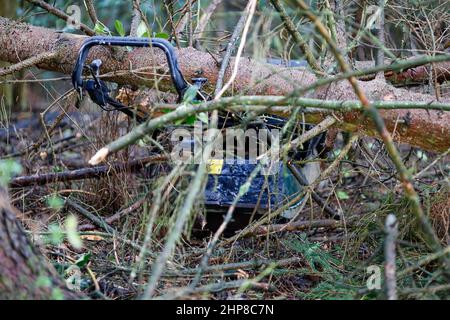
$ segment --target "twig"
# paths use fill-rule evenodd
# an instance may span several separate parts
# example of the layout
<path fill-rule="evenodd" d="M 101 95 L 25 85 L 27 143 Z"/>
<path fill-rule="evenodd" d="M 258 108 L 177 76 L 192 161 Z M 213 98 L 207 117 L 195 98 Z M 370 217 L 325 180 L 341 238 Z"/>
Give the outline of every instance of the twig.
<path fill-rule="evenodd" d="M 291 109 L 296 108 L 305 108 L 304 112 L 308 112 L 308 107 L 311 112 L 319 112 L 318 109 L 323 109 L 332 110 L 337 112 L 358 111 L 363 111 L 363 107 L 360 101 L 352 100 L 343 101 L 339 100 L 325 100 L 309 98 L 297 98 L 295 97 L 287 99 L 280 96 L 241 96 L 237 97 L 225 97 L 215 101 L 210 101 L 203 103 L 211 106 L 210 110 L 215 108 L 211 105 L 218 105 L 217 109 L 222 109 L 222 104 L 226 104 L 230 111 L 258 111 L 262 112 L 271 111 L 275 111 L 279 113 L 290 113 Z M 375 101 L 372 104 L 376 109 L 381 110 L 411 109 L 450 111 L 450 103 L 411 101 Z M 156 104 L 154 107 L 158 109 L 176 109 L 180 105 L 174 104 Z M 283 105 L 288 108 L 282 109 Z"/>
<path fill-rule="evenodd" d="M 45 143 L 45 141 L 58 126 L 66 114 L 64 112 L 57 116 L 55 120 L 51 126 L 47 130 L 47 126 L 45 123 L 45 118 L 44 120 L 45 115 L 53 106 L 57 105 L 61 101 L 67 99 L 75 93 L 75 89 L 70 89 L 52 102 L 46 109 L 39 114 L 39 119 L 45 133 L 33 144 L 23 150 L 16 153 L 11 156 L 20 156 L 26 154 L 26 153 L 35 151 Z M 48 142 L 51 144 L 51 141 Z"/>
<path fill-rule="evenodd" d="M 36 56 L 31 57 L 13 65 L 8 66 L 4 68 L 0 69 L 0 77 L 8 75 L 12 73 L 17 72 L 26 68 L 28 68 L 44 61 L 48 61 L 53 59 L 58 56 L 58 52 L 52 51 L 48 51 L 50 52 L 45 52 L 40 54 Z"/>
<path fill-rule="evenodd" d="M 242 32 L 241 42 L 238 48 L 231 76 L 228 81 L 215 96 L 215 100 L 221 97 L 228 89 L 234 81 L 236 77 L 238 71 L 239 61 L 243 51 L 245 45 L 245 41 L 250 25 L 252 19 L 256 8 L 257 0 L 250 0 L 246 10 L 247 19 Z"/>
<path fill-rule="evenodd" d="M 450 148 L 448 149 L 437 157 L 425 168 L 413 176 L 413 179 L 417 179 L 420 177 L 431 168 L 439 161 L 445 157 L 450 154 Z"/>
<path fill-rule="evenodd" d="M 102 237 L 102 241 L 108 240 L 104 238 L 114 238 L 110 241 L 113 241 L 113 239 L 118 239 L 129 245 L 133 248 L 139 250 L 141 249 L 141 246 L 130 240 L 120 236 L 117 234 L 113 234 L 104 232 L 94 231 L 87 231 L 85 232 L 81 231 L 77 233 L 82 237 L 85 236 L 97 236 Z M 51 235 L 54 233 L 50 232 L 42 232 L 28 231 L 26 230 L 25 232 L 30 234 L 47 235 Z M 65 235 L 67 234 L 64 230 L 60 232 Z"/>
<path fill-rule="evenodd" d="M 256 276 L 253 279 L 243 280 L 242 284 L 235 287 L 239 289 L 238 290 L 237 294 L 241 294 L 245 291 L 250 289 L 275 290 L 275 288 L 268 284 L 260 282 L 261 280 L 271 274 L 277 266 L 276 262 L 269 265 Z M 217 284 L 211 284 L 200 287 L 194 288 L 190 287 L 186 287 L 171 291 L 173 293 L 166 294 L 162 297 L 168 299 L 174 299 L 185 295 L 191 293 L 208 292 L 217 292 L 215 285 Z M 226 284 L 231 285 L 233 281 L 225 283 Z M 227 290 L 231 287 L 227 286 Z"/>
<path fill-rule="evenodd" d="M 314 189 L 320 182 L 324 180 L 331 175 L 331 173 L 339 164 L 345 157 L 351 149 L 353 145 L 353 143 L 357 141 L 359 137 L 357 134 L 351 136 L 347 143 L 341 150 L 339 154 L 333 161 L 320 175 L 310 186 L 309 188 Z"/>
<path fill-rule="evenodd" d="M 142 207 L 143 203 L 146 201 L 147 197 L 148 196 L 144 196 L 130 206 L 117 212 L 109 217 L 105 218 L 105 222 L 109 224 L 111 224 L 120 219 L 124 216 L 133 212 Z M 81 231 L 90 230 L 95 229 L 95 226 L 91 224 L 82 224 L 84 225 L 80 225 L 78 229 Z"/>
<path fill-rule="evenodd" d="M 349 79 L 352 77 L 361 77 L 370 75 L 375 74 L 380 71 L 399 71 L 414 67 L 421 66 L 431 63 L 436 63 L 441 62 L 450 61 L 450 54 L 441 54 L 443 55 L 431 56 L 423 56 L 416 58 L 408 59 L 404 61 L 397 62 L 390 65 L 386 65 L 378 66 L 373 67 L 362 70 L 355 70 L 355 71 L 348 69 L 348 71 L 344 72 L 332 77 L 323 78 L 319 79 L 309 86 L 304 87 L 302 88 L 294 89 L 290 94 L 286 95 L 286 99 L 293 97 L 300 96 L 308 92 L 316 89 L 345 79 Z"/>
<path fill-rule="evenodd" d="M 387 0 L 378 0 L 378 8 L 380 11 L 379 16 L 377 20 L 378 37 L 380 48 L 377 48 L 377 54 L 375 64 L 376 66 L 384 64 L 385 56 L 384 50 L 385 46 L 385 5 Z M 385 81 L 385 76 L 384 72 L 379 72 L 376 76 L 376 78 Z"/>
<path fill-rule="evenodd" d="M 409 294 L 427 293 L 434 294 L 437 292 L 442 291 L 450 290 L 450 284 L 441 284 L 443 285 L 439 285 L 421 288 L 408 288 L 402 289 L 400 293 L 404 295 Z"/>
<path fill-rule="evenodd" d="M 188 47 L 193 47 L 193 23 L 192 8 L 192 4 L 193 6 L 192 0 L 188 0 L 188 13 L 187 17 L 188 21 Z"/>
<path fill-rule="evenodd" d="M 305 39 L 302 36 L 287 13 L 285 9 L 279 0 L 271 0 L 272 4 L 279 13 L 282 20 L 286 29 L 290 34 L 305 56 L 306 60 L 313 70 L 318 71 L 322 71 L 322 70 L 318 63 Z"/>
<path fill-rule="evenodd" d="M 181 296 L 177 291 L 181 289 L 175 289 L 171 290 L 172 292 L 167 293 L 162 296 L 156 298 L 161 299 L 173 299 L 174 296 L 178 297 L 183 296 L 190 294 L 209 293 L 216 293 L 221 291 L 240 288 L 245 286 L 248 289 L 256 289 L 266 291 L 271 289 L 271 286 L 265 283 L 254 282 L 251 280 L 234 280 L 226 282 L 218 283 L 214 283 L 194 288 L 180 288 L 184 289 Z"/>
<path fill-rule="evenodd" d="M 84 0 L 84 3 L 90 18 L 95 27 L 98 21 L 98 17 L 96 13 L 95 7 L 93 1 L 94 0 Z"/>
<path fill-rule="evenodd" d="M 386 219 L 385 224 L 385 229 L 386 235 L 384 252 L 385 256 L 385 274 L 386 292 L 388 300 L 397 300 L 396 277 L 396 241 L 398 234 L 398 226 L 396 217 L 392 214 L 389 214 Z"/>
<path fill-rule="evenodd" d="M 450 246 L 447 246 L 442 250 L 431 254 L 426 256 L 420 260 L 414 265 L 406 268 L 398 272 L 398 277 L 402 277 L 412 272 L 417 269 L 421 268 L 423 266 L 428 264 L 433 261 L 450 255 Z"/>
<path fill-rule="evenodd" d="M 168 0 L 165 0 L 164 3 L 165 9 L 166 7 L 167 14 L 171 28 L 171 32 L 173 33 L 173 37 L 177 46 L 178 49 L 180 49 L 180 43 L 176 29 L 173 19 L 173 4 L 172 0 L 166 1 Z"/>
<path fill-rule="evenodd" d="M 110 165 L 104 165 L 79 169 L 69 171 L 41 174 L 37 174 L 29 176 L 24 176 L 13 178 L 10 183 L 10 187 L 24 187 L 32 185 L 42 185 L 50 183 L 64 182 L 77 180 L 99 178 L 107 175 L 112 171 L 134 171 L 142 169 L 146 164 L 162 162 L 167 160 L 167 158 L 163 156 L 153 156 L 122 163 L 124 162 L 113 163 Z"/>
<path fill-rule="evenodd" d="M 188 13 L 187 15 L 190 6 L 194 4 L 198 0 L 191 0 L 189 1 L 185 1 L 185 3 L 181 9 L 177 10 L 177 12 L 175 13 L 181 12 L 181 16 L 175 26 L 174 32 L 177 34 L 182 32 L 188 22 Z"/>
<path fill-rule="evenodd" d="M 254 230 L 251 234 L 247 234 L 248 236 L 252 236 L 267 235 L 268 233 L 285 232 L 299 231 L 308 229 L 323 228 L 333 229 L 338 228 L 344 226 L 342 221 L 333 220 L 332 218 L 328 220 L 320 220 L 300 221 L 296 221 L 283 224 L 274 224 L 266 226 L 261 226 Z"/>
<path fill-rule="evenodd" d="M 220 69 L 218 75 L 214 95 L 217 96 L 222 88 L 226 71 L 228 67 L 231 56 L 233 53 L 237 42 L 242 32 L 247 16 L 244 12 L 238 22 L 234 30 L 230 40 L 227 45 L 225 54 L 222 60 Z"/>
<path fill-rule="evenodd" d="M 175 223 L 168 236 L 163 249 L 152 268 L 152 274 L 142 297 L 144 299 L 148 299 L 152 297 L 157 286 L 159 280 L 164 271 L 164 268 L 174 249 L 181 235 L 183 228 L 191 213 L 192 206 L 197 198 L 203 182 L 202 173 L 197 170 L 197 173 L 190 186 L 189 192 L 186 197 L 182 207 L 177 213 Z M 206 167 L 206 165 L 201 165 L 200 163 L 199 168 Z"/>
<path fill-rule="evenodd" d="M 212 15 L 216 8 L 222 1 L 223 0 L 213 0 L 206 9 L 199 22 L 195 29 L 194 34 L 195 38 L 194 39 L 194 43 L 197 48 L 199 47 L 199 40 L 197 39 L 201 38 L 202 34 L 203 34 L 208 22 L 209 22 Z"/>
<path fill-rule="evenodd" d="M 336 211 L 328 205 L 326 203 L 315 191 L 311 191 L 311 196 L 315 202 L 319 205 L 328 216 L 334 219 L 338 219 L 338 221 L 341 217 L 340 213 Z M 308 182 L 304 176 L 301 171 L 299 171 L 290 161 L 286 164 L 291 171 L 294 176 L 300 184 L 304 186 L 308 186 Z"/>
<path fill-rule="evenodd" d="M 260 267 L 267 266 L 275 263 L 277 267 L 285 267 L 300 263 L 301 259 L 298 257 L 293 257 L 280 260 L 257 259 L 253 260 L 227 264 L 211 265 L 207 266 L 203 269 L 203 273 L 215 273 L 225 271 L 241 269 L 255 269 Z M 188 269 L 180 270 L 180 273 L 184 275 L 194 274 L 198 274 L 198 267 L 193 269 Z"/>
<path fill-rule="evenodd" d="M 333 9 L 332 6 L 329 0 L 325 0 L 323 4 L 324 5 L 326 10 L 324 10 L 328 28 L 329 28 L 331 35 L 332 39 L 337 43 L 339 48 L 346 48 L 346 43 L 340 43 L 337 33 L 337 23 L 335 17 L 334 19 L 334 15 L 335 13 L 338 17 L 340 14 L 340 0 L 337 0 L 333 1 Z"/>
<path fill-rule="evenodd" d="M 32 4 L 38 6 L 52 14 L 66 21 L 70 18 L 66 13 L 41 0 L 25 0 Z M 95 31 L 91 29 L 91 28 L 80 22 L 80 29 L 88 35 L 90 36 L 94 36 L 95 35 Z"/>
<path fill-rule="evenodd" d="M 135 37 L 137 36 L 137 30 L 141 21 L 142 21 L 140 6 L 140 0 L 133 0 L 133 7 L 132 20 L 130 30 L 130 36 Z"/>
<path fill-rule="evenodd" d="M 118 232 L 112 227 L 102 218 L 93 214 L 77 203 L 68 198 L 65 198 L 65 203 L 74 209 L 88 219 L 94 223 L 94 224 L 103 229 L 107 232 L 113 234 L 118 234 Z"/>

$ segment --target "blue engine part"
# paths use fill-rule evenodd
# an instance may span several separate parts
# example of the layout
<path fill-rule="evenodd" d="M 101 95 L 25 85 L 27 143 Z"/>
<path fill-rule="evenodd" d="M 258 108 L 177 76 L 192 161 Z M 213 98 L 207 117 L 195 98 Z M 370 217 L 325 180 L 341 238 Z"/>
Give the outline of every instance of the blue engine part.
<path fill-rule="evenodd" d="M 275 174 L 266 175 L 260 171 L 253 179 L 247 192 L 241 196 L 237 204 L 237 208 L 241 208 L 263 210 L 274 209 L 288 202 L 301 192 L 303 187 L 295 178 L 285 164 L 281 162 L 275 164 L 276 170 Z M 247 182 L 252 173 L 258 165 L 253 163 L 246 159 L 244 164 L 230 164 L 224 163 L 220 174 L 209 174 L 205 192 L 205 205 L 208 207 L 227 208 L 232 204 L 239 193 L 241 186 Z M 297 202 L 294 206 L 298 205 Z"/>

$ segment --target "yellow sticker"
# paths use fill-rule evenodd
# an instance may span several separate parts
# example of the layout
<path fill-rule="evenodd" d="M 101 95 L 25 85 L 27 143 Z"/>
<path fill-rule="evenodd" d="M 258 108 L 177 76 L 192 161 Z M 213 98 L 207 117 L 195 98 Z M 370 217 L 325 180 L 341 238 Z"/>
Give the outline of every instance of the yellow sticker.
<path fill-rule="evenodd" d="M 222 171 L 224 159 L 211 159 L 209 161 L 208 159 L 207 169 L 209 174 L 216 175 L 220 175 Z"/>

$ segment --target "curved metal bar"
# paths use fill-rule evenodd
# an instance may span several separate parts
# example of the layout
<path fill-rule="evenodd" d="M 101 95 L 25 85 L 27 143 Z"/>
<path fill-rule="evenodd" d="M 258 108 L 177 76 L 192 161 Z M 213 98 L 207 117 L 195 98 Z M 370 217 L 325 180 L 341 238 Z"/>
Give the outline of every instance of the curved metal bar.
<path fill-rule="evenodd" d="M 72 75 L 72 83 L 75 89 L 78 90 L 83 87 L 83 81 L 82 77 L 83 69 L 89 50 L 94 46 L 100 45 L 109 46 L 149 47 L 156 47 L 163 50 L 167 59 L 172 80 L 180 99 L 182 99 L 185 92 L 189 85 L 185 80 L 179 68 L 176 54 L 172 45 L 166 40 L 158 38 L 147 38 L 125 37 L 94 36 L 89 38 L 84 41 L 80 49 L 79 53 Z"/>

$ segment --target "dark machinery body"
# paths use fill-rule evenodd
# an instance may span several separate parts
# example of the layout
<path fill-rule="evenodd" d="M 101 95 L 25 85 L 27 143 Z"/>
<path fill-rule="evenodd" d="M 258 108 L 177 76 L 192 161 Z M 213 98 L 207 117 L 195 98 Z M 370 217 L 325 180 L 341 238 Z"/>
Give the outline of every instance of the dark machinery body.
<path fill-rule="evenodd" d="M 83 42 L 72 76 L 72 82 L 75 89 L 82 95 L 83 90 L 87 91 L 93 101 L 104 109 L 109 105 L 135 119 L 139 122 L 143 122 L 146 118 L 138 117 L 133 109 L 120 103 L 109 96 L 110 91 L 104 82 L 98 79 L 101 60 L 95 60 L 89 65 L 84 65 L 90 48 L 97 45 L 112 46 L 143 47 L 156 47 L 163 50 L 167 59 L 173 83 L 181 101 L 185 92 L 190 86 L 184 78 L 178 66 L 175 52 L 171 44 L 163 39 L 152 38 L 108 37 L 92 37 Z M 251 216 L 257 215 L 268 210 L 273 210 L 286 203 L 301 192 L 304 186 L 293 175 L 285 164 L 278 162 L 275 174 L 265 175 L 260 172 L 253 180 L 251 185 L 247 192 L 241 197 L 236 206 L 234 222 L 231 223 L 231 229 L 241 228 L 247 224 Z M 209 229 L 214 229 L 221 223 L 223 216 L 239 193 L 239 189 L 248 179 L 257 165 L 253 159 L 245 159 L 244 163 L 223 163 L 220 167 L 220 172 L 209 173 L 204 196 L 204 205 L 206 209 Z M 323 144 L 324 136 L 319 136 L 305 143 L 302 150 L 290 155 L 291 159 L 301 160 L 311 158 L 316 150 L 320 149 Z M 274 128 L 281 129 L 287 120 L 271 116 L 269 121 L 264 124 L 264 128 Z M 198 90 L 197 99 L 203 99 L 206 95 L 200 93 L 201 86 L 207 79 L 192 79 Z M 239 125 L 238 122 L 220 117 L 220 127 L 228 127 Z M 83 80 L 82 75 L 85 68 L 89 70 L 93 79 Z M 300 201 L 290 207 L 296 207 Z M 309 129 L 309 125 L 305 124 L 305 128 Z"/>
<path fill-rule="evenodd" d="M 284 162 L 280 161 L 272 164 L 272 174 L 267 174 L 261 171 L 254 177 L 248 191 L 242 195 L 236 205 L 234 220 L 228 229 L 232 231 L 245 227 L 251 219 L 255 219 L 266 212 L 275 210 L 285 205 L 285 216 L 292 216 L 292 212 L 302 203 L 303 198 L 287 206 L 296 197 L 302 192 L 307 182 L 305 176 L 303 181 L 299 181 Z M 220 226 L 224 215 L 233 203 L 240 190 L 241 186 L 246 183 L 259 163 L 246 158 L 244 163 L 224 163 L 219 174 L 209 174 L 204 195 L 207 214 L 207 227 L 214 230 Z M 290 159 L 301 160 L 314 158 L 316 148 L 322 148 L 324 141 L 324 136 L 320 136 L 305 143 L 302 150 L 289 154 Z M 297 173 L 303 174 L 303 169 L 294 164 L 290 164 L 297 168 Z"/>

